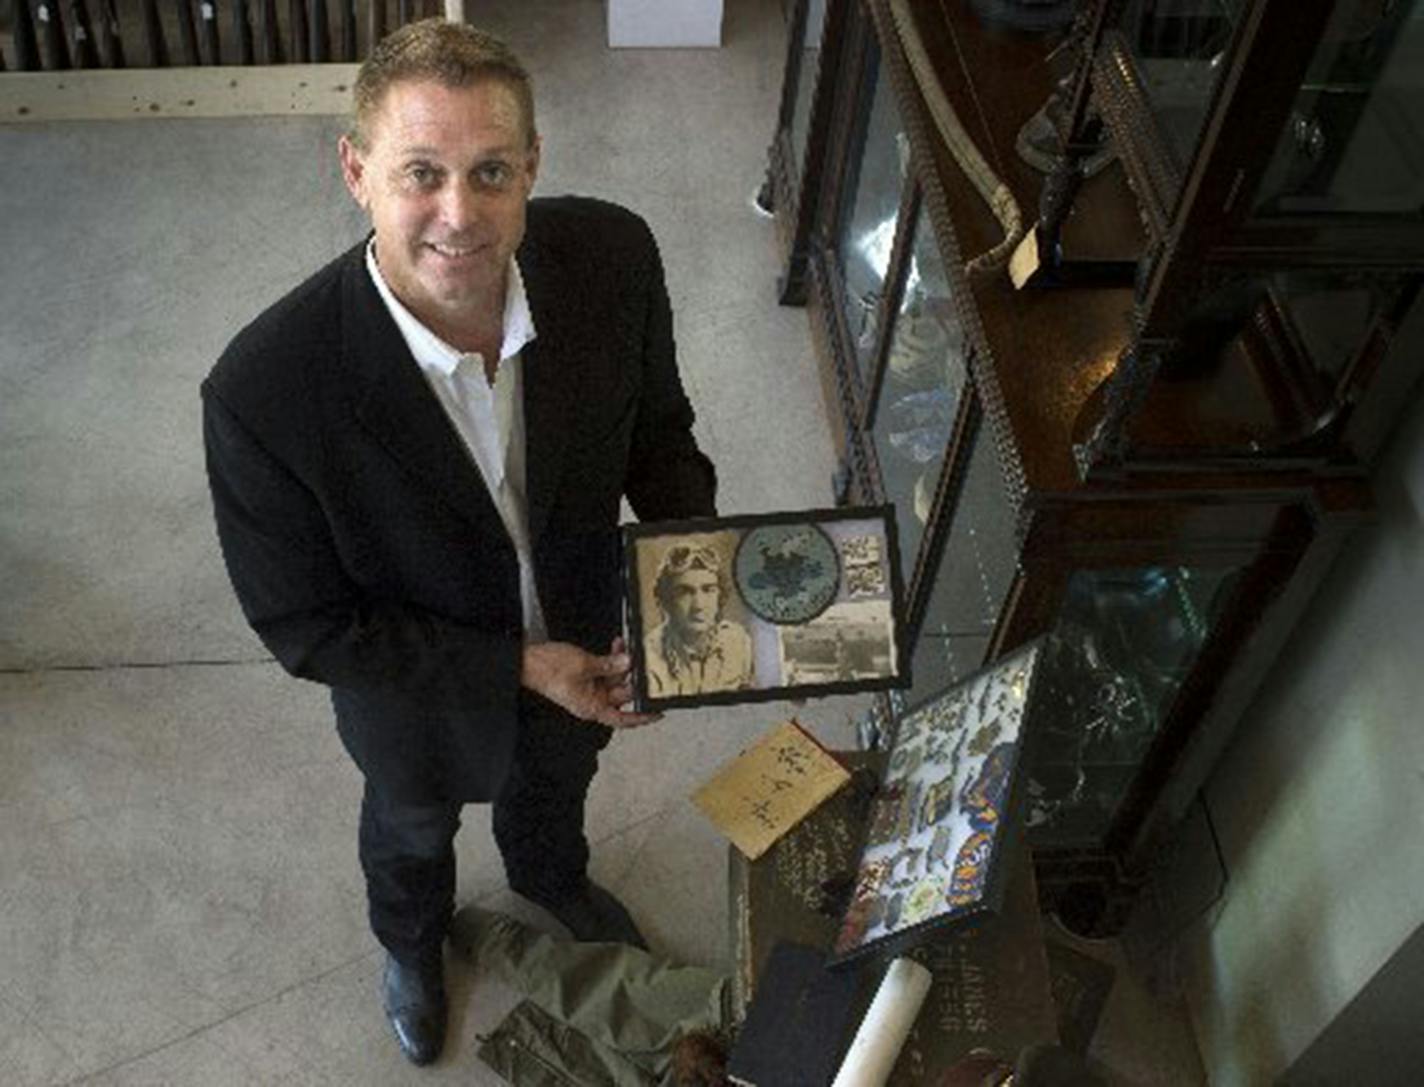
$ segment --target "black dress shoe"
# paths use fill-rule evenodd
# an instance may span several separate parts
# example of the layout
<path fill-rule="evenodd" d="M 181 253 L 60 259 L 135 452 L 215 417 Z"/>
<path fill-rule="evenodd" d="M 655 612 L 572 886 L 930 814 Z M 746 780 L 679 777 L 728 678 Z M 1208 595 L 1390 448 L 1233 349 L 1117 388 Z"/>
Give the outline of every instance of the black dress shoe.
<path fill-rule="evenodd" d="M 382 983 L 382 1004 L 402 1051 L 411 1062 L 421 1066 L 430 1064 L 439 1057 L 444 1044 L 447 1016 L 447 1006 L 442 965 L 412 966 L 402 964 L 388 953 Z"/>
<path fill-rule="evenodd" d="M 546 910 L 568 929 L 578 942 L 624 943 L 647 951 L 648 945 L 626 909 L 610 892 L 587 880 L 582 889 L 573 896 L 555 901 L 539 895 L 516 890 L 522 897 Z"/>

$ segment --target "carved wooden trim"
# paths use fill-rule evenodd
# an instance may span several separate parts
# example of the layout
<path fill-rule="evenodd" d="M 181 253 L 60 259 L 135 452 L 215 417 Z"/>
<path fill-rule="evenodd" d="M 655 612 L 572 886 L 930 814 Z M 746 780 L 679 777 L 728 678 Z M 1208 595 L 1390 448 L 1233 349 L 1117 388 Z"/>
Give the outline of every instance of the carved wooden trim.
<path fill-rule="evenodd" d="M 839 274 L 833 253 L 823 248 L 817 248 L 812 253 L 810 263 L 810 282 L 819 307 L 820 326 L 824 339 L 824 349 L 830 360 L 830 375 L 835 391 L 835 424 L 842 436 L 841 448 L 848 448 L 852 437 L 856 432 L 858 397 L 852 376 L 855 360 L 846 358 L 847 333 L 842 296 L 838 286 Z"/>
<path fill-rule="evenodd" d="M 1135 63 L 1120 32 L 1110 29 L 1105 32 L 1091 72 L 1094 101 L 1100 115 L 1106 123 L 1125 170 L 1129 185 L 1138 198 L 1148 230 L 1154 240 L 1163 239 L 1169 231 L 1172 213 L 1181 184 L 1181 170 L 1151 112 L 1150 104 Z"/>

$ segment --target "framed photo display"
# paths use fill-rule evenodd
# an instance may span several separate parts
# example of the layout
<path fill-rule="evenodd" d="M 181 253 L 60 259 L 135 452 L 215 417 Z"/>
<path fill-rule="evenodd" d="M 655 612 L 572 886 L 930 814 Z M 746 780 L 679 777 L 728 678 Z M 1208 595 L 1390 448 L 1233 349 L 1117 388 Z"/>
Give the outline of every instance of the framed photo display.
<path fill-rule="evenodd" d="M 1015 838 L 1025 729 L 1043 651 L 1041 637 L 902 715 L 892 743 L 881 786 L 872 803 L 868 829 L 849 904 L 830 955 L 833 965 L 869 954 L 897 954 L 920 942 L 931 928 L 974 921 L 997 912 L 1002 904 L 1004 857 Z"/>
<path fill-rule="evenodd" d="M 644 711 L 876 690 L 909 685 L 909 663 L 902 631 L 902 584 L 892 506 L 794 512 L 624 526 L 627 640 L 633 661 L 634 704 Z"/>

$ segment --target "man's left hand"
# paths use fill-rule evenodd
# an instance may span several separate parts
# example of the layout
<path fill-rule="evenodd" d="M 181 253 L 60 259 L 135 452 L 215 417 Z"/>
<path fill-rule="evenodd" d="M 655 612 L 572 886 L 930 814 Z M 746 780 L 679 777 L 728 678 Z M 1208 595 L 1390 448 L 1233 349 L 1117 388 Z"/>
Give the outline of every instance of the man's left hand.
<path fill-rule="evenodd" d="M 592 721 L 614 728 L 629 728 L 654 723 L 661 715 L 632 713 L 622 710 L 632 699 L 630 676 L 631 663 L 623 638 L 614 638 L 608 656 L 597 656 L 569 643 L 549 642 L 524 647 L 520 683 L 581 719 Z"/>

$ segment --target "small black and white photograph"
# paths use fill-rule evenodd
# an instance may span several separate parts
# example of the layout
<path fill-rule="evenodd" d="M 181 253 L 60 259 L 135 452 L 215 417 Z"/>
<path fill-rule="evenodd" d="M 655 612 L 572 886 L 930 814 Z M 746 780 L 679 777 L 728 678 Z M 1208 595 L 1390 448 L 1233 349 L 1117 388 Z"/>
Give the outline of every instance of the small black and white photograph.
<path fill-rule="evenodd" d="M 888 601 L 835 605 L 815 621 L 801 626 L 784 628 L 781 632 L 781 655 L 783 675 L 789 683 L 796 685 L 866 680 L 893 673 L 895 664 L 893 619 Z"/>
<path fill-rule="evenodd" d="M 879 565 L 881 557 L 880 537 L 876 535 L 848 536 L 842 542 L 841 551 L 847 566 Z"/>
<path fill-rule="evenodd" d="M 743 620 L 744 610 L 731 582 L 731 563 L 737 535 L 723 532 L 676 537 L 661 547 L 649 547 L 638 555 L 645 575 L 641 580 L 644 590 L 642 643 L 644 650 L 644 672 L 649 692 L 654 697 L 688 696 L 715 692 L 744 690 L 753 686 L 755 674 L 751 637 Z"/>
<path fill-rule="evenodd" d="M 847 595 L 853 598 L 874 597 L 882 596 L 885 589 L 885 574 L 881 565 L 877 562 L 871 564 L 847 566 L 844 573 Z"/>

